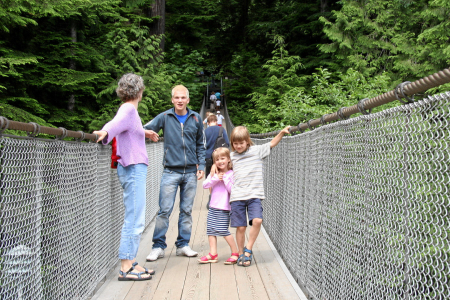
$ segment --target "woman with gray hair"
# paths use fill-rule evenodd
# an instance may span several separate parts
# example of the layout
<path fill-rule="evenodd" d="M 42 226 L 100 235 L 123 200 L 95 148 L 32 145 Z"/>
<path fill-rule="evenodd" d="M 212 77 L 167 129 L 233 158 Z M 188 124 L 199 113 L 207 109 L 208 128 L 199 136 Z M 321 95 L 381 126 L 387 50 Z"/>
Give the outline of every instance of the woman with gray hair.
<path fill-rule="evenodd" d="M 101 141 L 106 146 L 115 136 L 117 141 L 117 156 L 119 156 L 117 170 L 118 177 L 123 189 L 123 201 L 125 208 L 124 222 L 122 229 L 118 256 L 121 261 L 121 268 L 119 272 L 118 281 L 136 281 L 149 280 L 155 272 L 139 266 L 135 259 L 138 249 L 141 235 L 144 229 L 146 200 L 146 180 L 148 160 L 145 142 L 145 133 L 137 109 L 145 88 L 142 77 L 134 74 L 129 73 L 122 76 L 118 83 L 117 94 L 123 102 L 114 118 L 99 131 L 94 131 L 98 136 L 97 142 Z"/>

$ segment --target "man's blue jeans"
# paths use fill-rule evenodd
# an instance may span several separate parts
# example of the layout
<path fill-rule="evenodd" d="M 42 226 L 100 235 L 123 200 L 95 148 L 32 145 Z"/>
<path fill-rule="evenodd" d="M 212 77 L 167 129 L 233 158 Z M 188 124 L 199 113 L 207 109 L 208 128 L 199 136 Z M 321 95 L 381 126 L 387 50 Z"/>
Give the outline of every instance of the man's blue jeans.
<path fill-rule="evenodd" d="M 172 212 L 178 187 L 180 187 L 180 210 L 178 224 L 178 235 L 176 243 L 175 243 L 178 248 L 183 247 L 188 245 L 190 240 L 192 228 L 192 209 L 197 187 L 197 178 L 195 173 L 187 173 L 183 174 L 164 169 L 161 181 L 160 189 L 159 202 L 160 209 L 156 219 L 153 240 L 153 248 L 160 248 L 164 249 L 167 247 L 166 240 L 166 235 L 169 225 L 169 218 Z"/>
<path fill-rule="evenodd" d="M 124 167 L 119 164 L 117 168 L 117 172 L 119 180 L 123 188 L 123 202 L 125 207 L 124 222 L 122 227 L 120 244 L 119 249 L 119 259 L 125 259 L 132 260 L 136 257 L 140 241 L 140 238 L 145 226 L 146 193 L 146 187 L 147 165 L 143 164 L 137 164 Z"/>

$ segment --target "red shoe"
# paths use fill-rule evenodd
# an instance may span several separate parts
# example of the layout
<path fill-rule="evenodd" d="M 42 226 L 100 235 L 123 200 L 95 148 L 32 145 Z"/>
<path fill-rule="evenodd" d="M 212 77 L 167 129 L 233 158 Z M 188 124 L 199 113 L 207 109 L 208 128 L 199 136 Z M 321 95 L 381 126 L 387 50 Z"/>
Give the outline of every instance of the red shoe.
<path fill-rule="evenodd" d="M 202 257 L 197 261 L 200 263 L 217 263 L 218 261 L 218 254 L 214 255 L 211 255 L 210 253 L 207 255 Z"/>
<path fill-rule="evenodd" d="M 232 253 L 231 256 L 233 256 L 229 258 L 223 263 L 226 265 L 232 265 L 237 263 L 239 255 L 239 253 Z M 237 258 L 233 258 L 234 255 Z"/>

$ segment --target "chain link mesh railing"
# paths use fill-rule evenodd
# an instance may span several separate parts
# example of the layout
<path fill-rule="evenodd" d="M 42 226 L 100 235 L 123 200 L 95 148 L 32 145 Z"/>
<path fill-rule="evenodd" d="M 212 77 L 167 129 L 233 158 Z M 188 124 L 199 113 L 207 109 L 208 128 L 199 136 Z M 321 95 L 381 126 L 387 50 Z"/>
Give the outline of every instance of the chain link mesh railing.
<path fill-rule="evenodd" d="M 415 103 L 323 126 L 303 134 L 284 138 L 265 162 L 265 186 L 267 199 L 263 201 L 264 213 L 264 227 L 294 277 L 311 299 L 450 299 L 450 92 L 427 98 Z M 271 140 L 254 140 L 257 145 Z"/>
<path fill-rule="evenodd" d="M 1 178 L 0 207 L 0 300 L 31 299 L 87 299 L 94 290 L 97 284 L 118 261 L 117 255 L 123 218 L 122 189 L 119 183 L 115 170 L 110 169 L 110 146 L 102 146 L 98 144 L 6 136 L 0 136 L 0 174 Z M 146 227 L 158 211 L 159 188 L 162 170 L 163 143 L 147 143 L 149 162 L 147 184 Z"/>

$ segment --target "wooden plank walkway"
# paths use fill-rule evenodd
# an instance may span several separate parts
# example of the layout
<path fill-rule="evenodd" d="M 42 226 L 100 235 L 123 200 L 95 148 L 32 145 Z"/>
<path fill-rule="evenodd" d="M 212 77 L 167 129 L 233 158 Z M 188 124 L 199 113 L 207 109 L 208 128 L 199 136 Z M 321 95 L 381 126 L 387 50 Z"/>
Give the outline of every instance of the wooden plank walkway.
<path fill-rule="evenodd" d="M 251 299 L 306 299 L 293 279 L 286 273 L 286 269 L 271 248 L 270 243 L 261 232 L 254 246 L 254 258 L 252 266 L 246 268 L 235 265 L 231 266 L 222 264 L 230 255 L 230 249 L 223 238 L 218 238 L 218 244 L 219 262 L 215 264 L 199 264 L 196 257 L 192 258 L 176 256 L 175 242 L 177 235 L 177 223 L 179 211 L 179 200 L 178 195 L 173 212 L 170 218 L 170 225 L 167 235 L 167 241 L 168 247 L 165 252 L 165 257 L 154 262 L 146 262 L 145 259 L 152 247 L 152 239 L 155 221 L 154 219 L 143 235 L 136 260 L 142 265 L 157 272 L 152 280 L 140 282 L 121 282 L 117 280 L 120 263 L 110 272 L 91 300 L 156 299 L 212 299 L 216 300 Z M 207 189 L 202 189 L 202 179 L 197 186 L 197 192 L 192 213 L 193 219 L 193 226 L 190 247 L 199 253 L 199 257 L 208 253 L 209 249 L 208 239 L 206 233 L 207 204 L 209 192 Z"/>

